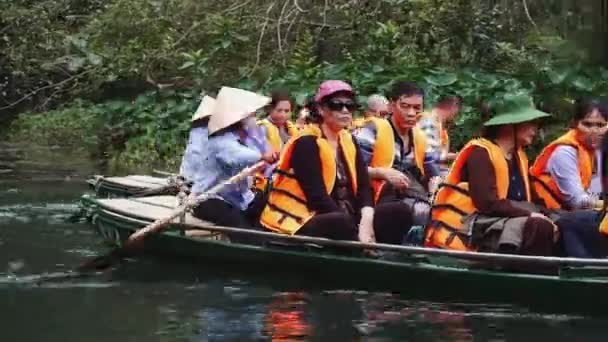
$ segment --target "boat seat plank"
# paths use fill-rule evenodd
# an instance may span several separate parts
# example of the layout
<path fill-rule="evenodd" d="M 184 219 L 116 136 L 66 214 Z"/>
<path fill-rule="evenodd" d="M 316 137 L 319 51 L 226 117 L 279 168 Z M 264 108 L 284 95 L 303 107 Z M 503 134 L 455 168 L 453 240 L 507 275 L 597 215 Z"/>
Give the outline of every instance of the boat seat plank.
<path fill-rule="evenodd" d="M 132 179 L 125 177 L 109 177 L 101 180 L 102 184 L 103 183 L 114 185 L 118 187 L 129 188 L 134 188 L 143 189 L 154 188 L 162 185 L 157 184 L 153 184 Z"/>
<path fill-rule="evenodd" d="M 146 189 L 149 188 L 155 188 L 168 185 L 167 179 L 160 179 L 163 181 L 153 181 L 145 179 L 139 178 L 143 176 L 128 176 L 126 177 L 110 177 L 104 178 L 100 181 L 109 184 L 114 184 L 121 187 L 126 187 Z"/>
<path fill-rule="evenodd" d="M 136 198 L 131 198 L 130 200 L 143 203 L 155 205 L 163 207 L 175 208 L 177 203 L 176 198 L 175 196 L 164 195 L 162 196 L 152 196 Z"/>
<path fill-rule="evenodd" d="M 145 183 L 147 183 L 159 185 L 167 185 L 168 183 L 168 178 L 164 177 L 156 177 L 144 175 L 128 175 L 127 178 Z"/>
<path fill-rule="evenodd" d="M 101 207 L 107 210 L 119 213 L 125 216 L 139 218 L 150 222 L 170 216 L 174 210 L 169 208 L 152 203 L 148 203 L 142 202 L 140 198 L 136 201 L 129 199 L 103 199 L 98 201 Z M 194 217 L 188 212 L 185 217 L 184 225 L 188 228 L 204 229 L 214 225 L 207 221 L 201 220 Z M 174 197 L 168 196 L 157 196 L 165 198 L 160 200 L 172 199 L 174 202 Z M 179 218 L 174 222 L 179 223 Z"/>

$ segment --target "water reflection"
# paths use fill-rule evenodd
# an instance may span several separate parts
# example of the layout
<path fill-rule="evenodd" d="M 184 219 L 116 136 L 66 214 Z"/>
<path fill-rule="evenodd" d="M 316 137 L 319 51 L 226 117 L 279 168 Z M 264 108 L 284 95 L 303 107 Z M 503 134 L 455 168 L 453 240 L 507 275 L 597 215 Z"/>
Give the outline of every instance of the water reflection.
<path fill-rule="evenodd" d="M 603 322 L 584 317 L 541 315 L 529 313 L 518 307 L 485 305 L 449 305 L 438 303 L 405 300 L 396 295 L 384 293 L 336 292 L 312 292 L 306 291 L 278 292 L 266 297 L 233 299 L 231 295 L 219 290 L 214 286 L 195 293 L 200 306 L 187 309 L 187 305 L 172 304 L 158 308 L 163 321 L 156 333 L 167 338 L 180 336 L 190 341 L 243 340 L 298 341 L 316 340 L 339 341 L 394 341 L 417 340 L 465 341 L 482 340 L 528 340 L 541 334 L 551 340 L 566 341 L 578 336 L 581 340 L 602 340 L 604 327 Z M 240 290 L 249 293 L 257 289 L 257 284 L 249 284 Z M 223 288 L 233 288 L 234 284 L 227 283 Z"/>
<path fill-rule="evenodd" d="M 266 336 L 270 336 L 273 341 L 287 341 L 300 339 L 312 335 L 312 328 L 306 317 L 305 309 L 307 306 L 307 297 L 305 293 L 301 292 L 295 292 L 293 293 L 280 293 L 275 295 L 271 302 L 266 307 L 267 313 L 264 319 L 264 332 Z"/>

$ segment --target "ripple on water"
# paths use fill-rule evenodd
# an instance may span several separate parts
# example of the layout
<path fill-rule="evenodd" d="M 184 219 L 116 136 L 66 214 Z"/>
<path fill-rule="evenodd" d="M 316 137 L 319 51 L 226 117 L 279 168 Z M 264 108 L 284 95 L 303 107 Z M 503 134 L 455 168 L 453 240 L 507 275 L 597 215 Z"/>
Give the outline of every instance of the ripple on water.
<path fill-rule="evenodd" d="M 84 275 L 72 272 L 58 272 L 18 275 L 11 272 L 7 273 L 0 273 L 0 288 L 4 287 L 31 288 L 56 289 L 89 288 L 107 288 L 121 286 L 120 282 L 114 281 L 100 281 L 100 277 L 93 277 L 90 275 Z"/>
<path fill-rule="evenodd" d="M 71 203 L 46 203 L 42 204 L 19 204 L 0 206 L 0 224 L 17 223 L 30 223 L 36 220 L 43 220 L 49 224 L 59 224 L 64 223 L 71 217 L 79 212 L 79 208 L 77 204 Z"/>

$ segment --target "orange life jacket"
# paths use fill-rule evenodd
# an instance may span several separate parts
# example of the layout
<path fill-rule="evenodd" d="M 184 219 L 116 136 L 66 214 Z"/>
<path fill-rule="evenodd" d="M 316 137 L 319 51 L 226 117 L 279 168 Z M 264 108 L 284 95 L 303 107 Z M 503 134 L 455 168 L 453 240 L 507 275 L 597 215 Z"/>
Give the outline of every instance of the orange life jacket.
<path fill-rule="evenodd" d="M 375 123 L 376 129 L 376 140 L 373 148 L 372 159 L 369 166 L 374 167 L 389 168 L 393 167 L 395 152 L 395 141 L 393 129 L 388 120 L 372 117 L 367 120 Z M 414 161 L 423 176 L 425 175 L 424 162 L 426 147 L 426 137 L 420 129 L 412 127 Z M 375 202 L 377 202 L 384 186 L 387 182 L 384 180 L 373 179 L 371 182 Z"/>
<path fill-rule="evenodd" d="M 437 193 L 431 212 L 431 223 L 427 227 L 425 241 L 425 246 L 466 251 L 474 251 L 473 247 L 469 245 L 467 236 L 462 230 L 464 217 L 478 212 L 468 191 L 469 183 L 461 181 L 462 170 L 475 147 L 481 147 L 486 150 L 494 167 L 498 199 L 507 199 L 509 184 L 509 169 L 508 164 L 500 147 L 487 139 L 479 138 L 471 141 L 460 151 L 444 183 Z M 517 153 L 520 164 L 520 170 L 526 189 L 526 200 L 530 200 L 530 188 L 528 176 L 528 159 L 523 149 L 518 149 Z"/>
<path fill-rule="evenodd" d="M 275 125 L 268 119 L 265 119 L 256 121 L 258 126 L 264 126 L 266 131 L 266 138 L 269 144 L 274 151 L 280 152 L 283 146 L 283 142 L 280 135 L 279 128 Z M 264 176 L 263 172 L 259 172 L 255 174 L 254 183 L 254 188 L 260 191 L 264 191 L 268 185 L 268 180 Z M 287 131 L 290 137 L 297 135 L 298 131 L 295 125 L 291 122 L 287 120 L 286 125 Z"/>
<path fill-rule="evenodd" d="M 284 145 L 280 135 L 279 128 L 268 119 L 258 120 L 257 124 L 265 127 L 266 131 L 266 137 L 268 142 L 272 148 L 276 151 L 280 151 Z M 298 130 L 294 124 L 287 120 L 285 124 L 287 132 L 290 137 L 297 136 Z"/>
<path fill-rule="evenodd" d="M 546 170 L 549 161 L 554 151 L 560 146 L 566 145 L 576 148 L 577 152 L 577 167 L 582 184 L 585 189 L 588 189 L 591 183 L 595 156 L 594 151 L 590 150 L 580 142 L 576 137 L 576 130 L 571 130 L 548 145 L 544 149 L 538 157 L 530 170 L 533 188 L 537 197 L 544 201 L 544 206 L 551 209 L 565 209 L 564 196 L 560 191 L 556 182 Z"/>
<path fill-rule="evenodd" d="M 261 215 L 260 222 L 267 229 L 282 233 L 293 235 L 310 219 L 316 214 L 308 208 L 307 199 L 299 183 L 295 177 L 291 165 L 291 160 L 294 144 L 303 136 L 314 136 L 319 149 L 319 157 L 321 161 L 321 170 L 323 181 L 327 195 L 331 193 L 335 184 L 337 171 L 335 150 L 327 140 L 322 137 L 321 129 L 316 125 L 307 125 L 296 138 L 289 141 L 283 151 L 273 178 L 267 204 Z M 347 130 L 342 130 L 339 134 L 339 142 L 351 181 L 353 193 L 357 195 L 357 176 L 355 163 L 356 157 L 356 148 L 351 135 Z"/>
<path fill-rule="evenodd" d="M 608 216 L 605 212 L 603 217 L 600 223 L 599 228 L 600 233 L 601 233 L 608 236 Z"/>
<path fill-rule="evenodd" d="M 430 112 L 424 112 L 419 114 L 418 114 L 416 118 L 418 122 L 424 118 L 429 118 L 433 119 L 433 123 L 437 131 L 439 131 L 440 137 L 439 135 L 440 152 L 442 157 L 447 155 L 449 151 L 450 147 L 450 141 L 448 131 L 444 127 L 443 123 L 439 120 Z M 441 164 L 447 167 L 448 163 L 442 160 Z"/>
<path fill-rule="evenodd" d="M 360 117 L 358 118 L 353 119 L 352 126 L 353 129 L 358 129 L 364 126 L 368 121 L 365 120 L 368 118 Z"/>

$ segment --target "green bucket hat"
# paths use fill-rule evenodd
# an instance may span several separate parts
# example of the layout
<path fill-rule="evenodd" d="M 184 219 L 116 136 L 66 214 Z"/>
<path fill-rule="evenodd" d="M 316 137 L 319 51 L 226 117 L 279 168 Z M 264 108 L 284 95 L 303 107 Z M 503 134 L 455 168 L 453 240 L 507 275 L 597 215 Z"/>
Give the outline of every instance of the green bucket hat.
<path fill-rule="evenodd" d="M 527 95 L 506 95 L 501 104 L 497 106 L 497 115 L 484 123 L 484 126 L 494 126 L 524 123 L 551 116 L 551 115 L 535 108 L 532 98 Z"/>

